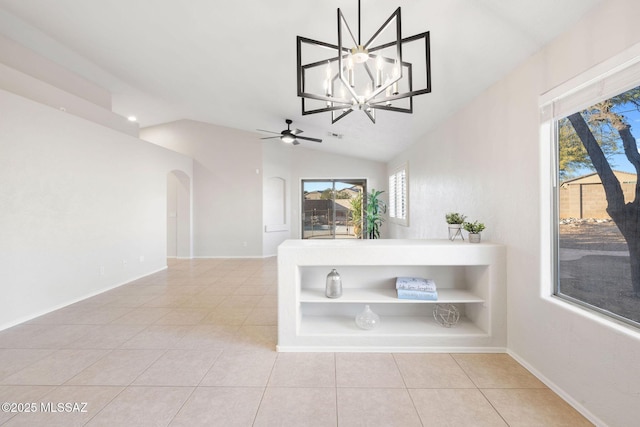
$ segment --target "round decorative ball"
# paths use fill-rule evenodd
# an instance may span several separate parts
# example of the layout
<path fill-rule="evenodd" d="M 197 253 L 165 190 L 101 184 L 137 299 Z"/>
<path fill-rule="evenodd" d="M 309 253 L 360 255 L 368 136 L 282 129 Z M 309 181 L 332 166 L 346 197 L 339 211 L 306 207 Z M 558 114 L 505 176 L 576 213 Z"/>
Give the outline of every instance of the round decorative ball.
<path fill-rule="evenodd" d="M 433 312 L 433 316 L 436 321 L 441 325 L 445 327 L 450 327 L 454 326 L 458 323 L 460 315 L 458 308 L 452 304 L 436 304 Z"/>

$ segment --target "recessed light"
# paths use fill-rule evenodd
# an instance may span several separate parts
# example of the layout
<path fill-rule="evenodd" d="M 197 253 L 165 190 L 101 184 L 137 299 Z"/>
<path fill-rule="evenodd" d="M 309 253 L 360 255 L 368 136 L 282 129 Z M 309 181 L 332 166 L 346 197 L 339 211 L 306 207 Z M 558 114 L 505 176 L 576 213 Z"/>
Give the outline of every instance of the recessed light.
<path fill-rule="evenodd" d="M 137 117 L 132 115 L 130 116 L 128 116 L 128 120 L 131 122 L 137 122 Z"/>

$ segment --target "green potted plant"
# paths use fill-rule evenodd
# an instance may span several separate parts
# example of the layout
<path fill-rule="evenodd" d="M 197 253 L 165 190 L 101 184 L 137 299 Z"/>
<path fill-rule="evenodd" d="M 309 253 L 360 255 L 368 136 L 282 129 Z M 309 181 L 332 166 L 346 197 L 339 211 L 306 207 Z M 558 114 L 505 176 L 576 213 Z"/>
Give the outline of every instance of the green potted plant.
<path fill-rule="evenodd" d="M 456 237 L 460 236 L 464 241 L 461 231 L 462 225 L 466 217 L 466 216 L 456 212 L 450 212 L 445 215 L 446 221 L 449 226 L 449 239 L 453 241 Z"/>
<path fill-rule="evenodd" d="M 481 239 L 480 233 L 485 229 L 485 225 L 477 221 L 472 222 L 474 223 L 468 222 L 464 222 L 463 227 L 469 234 L 469 243 L 479 243 Z"/>
<path fill-rule="evenodd" d="M 380 228 L 384 220 L 383 215 L 386 211 L 386 204 L 378 197 L 385 191 L 378 191 L 374 189 L 367 195 L 367 202 L 365 211 L 366 229 L 366 233 L 369 239 L 376 239 L 380 237 Z"/>

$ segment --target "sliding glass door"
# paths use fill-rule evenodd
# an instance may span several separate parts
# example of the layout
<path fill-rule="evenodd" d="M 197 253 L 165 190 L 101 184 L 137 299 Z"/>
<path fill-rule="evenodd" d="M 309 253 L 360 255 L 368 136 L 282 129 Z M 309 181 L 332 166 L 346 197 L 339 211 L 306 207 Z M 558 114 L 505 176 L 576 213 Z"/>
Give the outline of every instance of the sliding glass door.
<path fill-rule="evenodd" d="M 302 239 L 347 239 L 362 238 L 362 229 L 363 195 L 366 191 L 366 180 L 362 179 L 356 180 L 351 179 L 337 180 L 330 179 L 326 180 L 302 180 Z"/>

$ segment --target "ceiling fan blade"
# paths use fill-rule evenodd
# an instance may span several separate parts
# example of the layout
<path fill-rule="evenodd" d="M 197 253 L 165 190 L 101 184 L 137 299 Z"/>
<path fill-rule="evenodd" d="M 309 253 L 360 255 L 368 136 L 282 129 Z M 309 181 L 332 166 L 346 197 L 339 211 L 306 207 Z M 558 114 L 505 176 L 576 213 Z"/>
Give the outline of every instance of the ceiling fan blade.
<path fill-rule="evenodd" d="M 267 130 L 259 129 L 255 129 L 258 131 L 268 133 L 280 135 L 282 133 L 278 132 L 275 132 Z"/>
<path fill-rule="evenodd" d="M 302 133 L 303 131 L 299 129 L 295 129 L 290 132 L 295 135 Z"/>
<path fill-rule="evenodd" d="M 280 138 L 280 136 L 274 136 L 272 137 L 266 137 L 260 138 L 261 140 L 270 139 Z"/>
<path fill-rule="evenodd" d="M 292 143 L 292 145 L 299 145 L 300 143 L 296 138 Z"/>
<path fill-rule="evenodd" d="M 322 139 L 313 138 L 300 136 L 296 136 L 297 139 L 299 139 L 311 141 L 321 143 L 322 141 Z"/>

